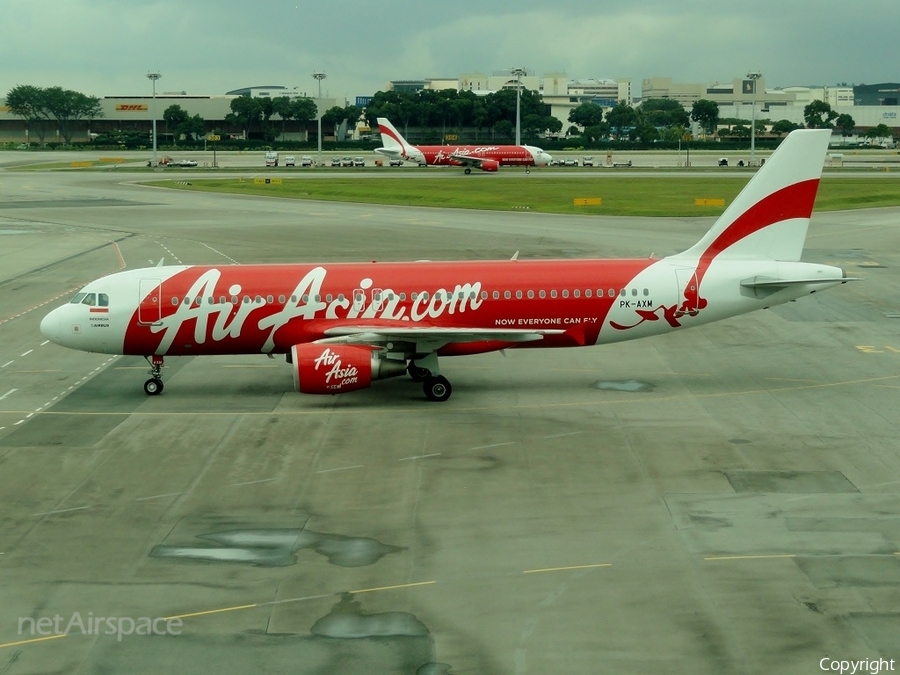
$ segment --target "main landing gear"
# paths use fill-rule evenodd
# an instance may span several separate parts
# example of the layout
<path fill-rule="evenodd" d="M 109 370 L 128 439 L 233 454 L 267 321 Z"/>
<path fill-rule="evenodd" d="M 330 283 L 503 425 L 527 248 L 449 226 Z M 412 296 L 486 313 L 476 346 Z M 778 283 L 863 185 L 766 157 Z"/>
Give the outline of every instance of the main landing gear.
<path fill-rule="evenodd" d="M 153 396 L 161 394 L 164 387 L 161 374 L 162 368 L 164 364 L 164 360 L 162 356 L 153 355 L 145 358 L 149 363 L 151 368 L 148 374 L 152 377 L 144 383 L 144 391 L 149 396 Z"/>
<path fill-rule="evenodd" d="M 437 359 L 435 355 L 430 355 L 420 361 L 427 362 L 425 367 L 413 360 L 410 361 L 407 370 L 412 381 L 422 383 L 424 393 L 427 399 L 432 401 L 441 402 L 448 400 L 452 392 L 451 384 L 445 377 L 439 374 L 434 375 L 432 371 L 437 371 Z"/>

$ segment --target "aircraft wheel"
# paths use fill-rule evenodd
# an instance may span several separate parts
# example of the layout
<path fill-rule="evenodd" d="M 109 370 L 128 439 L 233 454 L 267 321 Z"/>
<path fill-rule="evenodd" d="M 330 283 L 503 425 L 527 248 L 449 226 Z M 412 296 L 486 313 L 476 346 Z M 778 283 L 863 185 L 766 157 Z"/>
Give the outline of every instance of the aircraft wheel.
<path fill-rule="evenodd" d="M 410 362 L 407 368 L 408 373 L 412 381 L 417 382 L 424 382 L 431 374 L 427 368 L 420 367 L 413 361 Z"/>
<path fill-rule="evenodd" d="M 152 378 L 147 380 L 144 384 L 144 389 L 145 393 L 149 396 L 153 396 L 158 395 L 163 392 L 163 383 L 160 379 Z"/>
<path fill-rule="evenodd" d="M 448 380 L 442 376 L 427 378 L 424 383 L 424 392 L 427 398 L 432 401 L 441 402 L 446 401 L 450 396 L 452 392 L 452 388 Z"/>
<path fill-rule="evenodd" d="M 526 168 L 525 172 L 526 174 L 530 174 L 530 169 Z"/>
<path fill-rule="evenodd" d="M 471 174 L 471 169 L 468 167 L 466 167 L 464 171 L 465 174 L 467 175 Z"/>

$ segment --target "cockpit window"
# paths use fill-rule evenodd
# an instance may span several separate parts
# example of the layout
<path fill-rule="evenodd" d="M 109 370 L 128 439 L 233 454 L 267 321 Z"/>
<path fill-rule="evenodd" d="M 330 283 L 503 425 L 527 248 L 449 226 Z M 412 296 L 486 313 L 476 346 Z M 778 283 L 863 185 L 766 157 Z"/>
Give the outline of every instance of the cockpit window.
<path fill-rule="evenodd" d="M 91 293 L 79 292 L 70 300 L 70 304 L 83 304 L 89 306 L 109 307 L 109 301 L 108 294 L 104 293 Z"/>

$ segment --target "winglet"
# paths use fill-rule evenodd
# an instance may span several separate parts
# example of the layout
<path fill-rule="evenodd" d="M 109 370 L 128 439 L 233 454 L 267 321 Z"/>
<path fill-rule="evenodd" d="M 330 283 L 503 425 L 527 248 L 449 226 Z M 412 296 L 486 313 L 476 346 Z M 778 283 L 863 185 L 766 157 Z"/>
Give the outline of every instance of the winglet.
<path fill-rule="evenodd" d="M 513 255 L 510 260 L 513 261 L 518 261 L 519 251 L 516 251 Z"/>
<path fill-rule="evenodd" d="M 157 264 L 156 267 L 162 267 L 164 264 L 164 258 L 163 256 Z"/>

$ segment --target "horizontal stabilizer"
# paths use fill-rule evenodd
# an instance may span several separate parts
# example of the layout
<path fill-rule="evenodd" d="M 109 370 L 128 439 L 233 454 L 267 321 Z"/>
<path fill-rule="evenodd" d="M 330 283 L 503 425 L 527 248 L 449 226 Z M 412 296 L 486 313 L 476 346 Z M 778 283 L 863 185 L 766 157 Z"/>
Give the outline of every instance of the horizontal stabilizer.
<path fill-rule="evenodd" d="M 833 278 L 786 279 L 776 279 L 764 277 L 753 277 L 755 278 L 742 281 L 740 285 L 745 288 L 762 288 L 775 290 L 794 286 L 841 283 L 858 279 L 844 277 L 841 281 Z"/>

